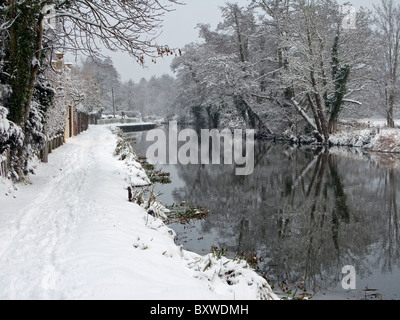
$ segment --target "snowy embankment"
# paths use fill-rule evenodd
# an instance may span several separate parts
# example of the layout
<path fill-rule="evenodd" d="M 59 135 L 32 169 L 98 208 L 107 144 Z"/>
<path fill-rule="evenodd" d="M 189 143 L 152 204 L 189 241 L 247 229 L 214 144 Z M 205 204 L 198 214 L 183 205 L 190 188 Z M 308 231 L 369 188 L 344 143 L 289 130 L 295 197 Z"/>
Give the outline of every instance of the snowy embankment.
<path fill-rule="evenodd" d="M 374 129 L 367 129 L 355 130 L 348 132 L 340 132 L 330 137 L 330 141 L 333 145 L 338 146 L 358 147 L 365 149 L 369 151 L 377 152 L 394 153 L 400 153 L 400 130 L 396 129 L 391 129 L 385 128 L 380 130 Z"/>
<path fill-rule="evenodd" d="M 67 143 L 49 155 L 49 164 L 37 164 L 36 175 L 31 177 L 31 185 L 17 185 L 17 190 L 7 181 L 0 177 L 0 299 L 168 299 L 277 299 L 265 280 L 241 262 L 217 258 L 212 255 L 202 256 L 181 249 L 173 241 L 174 232 L 164 225 L 162 221 L 149 215 L 142 207 L 127 201 L 127 179 L 140 178 L 141 168 L 121 162 L 113 155 L 118 138 L 105 126 L 91 126 L 89 130 L 76 137 L 69 139 Z"/>
<path fill-rule="evenodd" d="M 362 119 L 360 120 L 343 120 L 341 124 L 343 128 L 336 134 L 330 137 L 330 144 L 337 146 L 343 146 L 361 148 L 368 151 L 388 153 L 400 153 L 400 129 L 394 129 L 385 127 L 387 121 L 383 119 Z M 396 120 L 396 126 L 400 125 L 400 121 Z"/>

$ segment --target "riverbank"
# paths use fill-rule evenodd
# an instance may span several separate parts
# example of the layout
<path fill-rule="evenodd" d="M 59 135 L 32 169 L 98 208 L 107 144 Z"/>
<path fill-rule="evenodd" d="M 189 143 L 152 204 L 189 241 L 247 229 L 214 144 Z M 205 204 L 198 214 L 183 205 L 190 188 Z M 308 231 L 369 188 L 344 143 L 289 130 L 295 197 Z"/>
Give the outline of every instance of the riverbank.
<path fill-rule="evenodd" d="M 394 153 L 400 153 L 400 129 L 382 128 L 383 129 L 375 128 L 369 128 L 367 129 L 358 129 L 347 132 L 343 131 L 336 134 L 330 138 L 331 144 L 335 146 L 341 146 L 361 148 L 371 152 Z"/>
<path fill-rule="evenodd" d="M 387 153 L 400 154 L 400 128 L 389 128 L 384 125 L 384 120 L 369 120 L 367 119 L 362 121 L 344 121 L 340 123 L 338 131 L 329 137 L 329 147 L 346 147 L 364 150 L 365 151 L 379 153 Z M 297 136 L 289 130 L 281 136 L 275 136 L 258 134 L 257 138 L 260 140 L 271 140 L 278 142 L 302 145 L 319 145 L 316 139 L 310 136 Z"/>
<path fill-rule="evenodd" d="M 0 180 L 1 225 L 0 230 L 0 299 L 126 299 L 149 300 L 236 300 L 278 299 L 266 281 L 249 268 L 245 262 L 229 260 L 211 253 L 203 256 L 184 250 L 174 243 L 174 232 L 159 219 L 152 216 L 141 206 L 128 201 L 127 186 L 132 183 L 148 183 L 139 163 L 135 163 L 130 159 L 118 160 L 114 154 L 117 144 L 117 136 L 106 126 L 91 126 L 88 131 L 68 140 L 66 144 L 50 154 L 48 164 L 38 163 L 34 166 L 36 174 L 31 176 L 31 184 L 14 186 L 8 181 Z"/>

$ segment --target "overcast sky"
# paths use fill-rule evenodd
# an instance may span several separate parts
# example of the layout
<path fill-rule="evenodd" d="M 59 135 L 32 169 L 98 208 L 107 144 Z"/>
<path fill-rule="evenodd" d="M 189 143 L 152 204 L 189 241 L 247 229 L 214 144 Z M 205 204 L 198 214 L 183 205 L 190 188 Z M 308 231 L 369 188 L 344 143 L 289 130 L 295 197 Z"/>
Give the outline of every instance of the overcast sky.
<path fill-rule="evenodd" d="M 221 23 L 221 13 L 219 7 L 224 6 L 227 0 L 183 0 L 186 5 L 177 6 L 175 11 L 166 14 L 164 22 L 163 32 L 158 41 L 159 44 L 167 44 L 171 48 L 176 47 L 181 48 L 186 44 L 198 41 L 198 31 L 195 26 L 199 23 L 205 23 L 210 24 L 214 29 L 220 21 Z M 153 64 L 148 61 L 146 70 L 136 64 L 130 57 L 125 54 L 119 53 L 112 53 L 111 56 L 115 66 L 121 75 L 121 80 L 126 81 L 131 79 L 137 83 L 143 77 L 148 79 L 154 75 L 159 76 L 165 73 L 172 74 L 169 67 L 172 60 L 172 57 L 157 60 L 157 64 Z M 381 0 L 352 0 L 350 1 L 355 7 L 363 6 L 372 7 L 372 4 L 379 4 Z M 249 4 L 250 0 L 232 0 L 227 2 L 237 3 L 241 6 L 245 6 Z M 345 3 L 350 2 L 347 0 L 338 0 L 339 3 Z"/>

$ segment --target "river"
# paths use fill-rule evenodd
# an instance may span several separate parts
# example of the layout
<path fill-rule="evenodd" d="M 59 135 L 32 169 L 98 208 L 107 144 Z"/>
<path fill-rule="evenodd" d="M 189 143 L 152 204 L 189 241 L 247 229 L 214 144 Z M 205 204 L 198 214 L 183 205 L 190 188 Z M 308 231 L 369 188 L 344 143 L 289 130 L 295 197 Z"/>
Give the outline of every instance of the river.
<path fill-rule="evenodd" d="M 225 249 L 231 257 L 256 255 L 258 262 L 258 272 L 267 277 L 276 288 L 283 283 L 294 288 L 300 284 L 309 292 L 316 293 L 313 299 L 382 299 L 400 299 L 400 258 L 399 209 L 400 155 L 368 154 L 355 149 L 295 147 L 290 145 L 256 141 L 254 173 L 248 176 L 235 176 L 233 165 L 156 165 L 160 169 L 171 173 L 172 184 L 166 185 L 157 185 L 156 192 L 161 193 L 159 199 L 165 206 L 184 201 L 190 204 L 208 208 L 212 213 L 203 220 L 194 221 L 189 224 L 175 224 L 170 226 L 177 232 L 177 243 L 189 250 L 202 254 L 210 253 L 212 246 Z M 347 265 L 355 266 L 356 275 L 356 290 L 346 290 L 342 289 L 343 268 Z M 152 142 L 146 142 L 146 132 L 135 134 L 134 151 L 144 157 Z"/>

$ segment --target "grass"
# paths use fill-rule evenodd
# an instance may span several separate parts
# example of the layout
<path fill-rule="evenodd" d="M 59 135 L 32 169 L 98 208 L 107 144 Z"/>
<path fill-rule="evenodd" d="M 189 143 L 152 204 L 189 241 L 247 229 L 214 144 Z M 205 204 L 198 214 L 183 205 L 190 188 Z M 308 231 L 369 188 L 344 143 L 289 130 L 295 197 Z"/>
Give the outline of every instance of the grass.
<path fill-rule="evenodd" d="M 145 171 L 151 182 L 152 183 L 168 184 L 172 183 L 171 179 L 170 178 L 170 173 L 164 172 L 160 170 L 156 170 L 155 166 L 149 163 L 148 164 L 147 158 L 143 157 L 138 157 L 138 161 L 142 166 Z"/>
<path fill-rule="evenodd" d="M 152 171 L 146 171 L 147 174 L 149 178 L 152 183 L 168 184 L 172 183 L 171 179 L 170 178 L 170 173 L 166 173 L 159 170 L 159 171 L 154 170 Z"/>
<path fill-rule="evenodd" d="M 178 223 L 182 224 L 186 224 L 194 220 L 200 220 L 206 218 L 210 214 L 210 210 L 197 206 L 193 206 L 187 205 L 184 201 L 179 204 L 174 204 L 171 206 L 167 206 L 167 208 L 171 212 L 167 214 L 168 218 L 168 224 Z"/>
<path fill-rule="evenodd" d="M 270 285 L 271 289 L 283 300 L 310 300 L 314 297 L 317 292 L 316 288 L 313 289 L 313 293 L 310 293 L 306 287 L 304 280 L 299 283 L 295 284 L 291 284 L 286 281 L 281 281 L 273 283 L 271 281 L 268 277 L 264 277 Z"/>
<path fill-rule="evenodd" d="M 264 257 L 258 257 L 257 253 L 253 253 L 249 254 L 244 252 L 239 253 L 236 253 L 233 259 L 233 261 L 237 261 L 242 262 L 240 261 L 245 261 L 249 267 L 255 270 L 259 269 L 259 263 L 264 261 Z M 218 259 L 228 254 L 228 250 L 227 249 L 219 248 L 216 246 L 212 246 L 211 249 L 214 256 Z"/>

